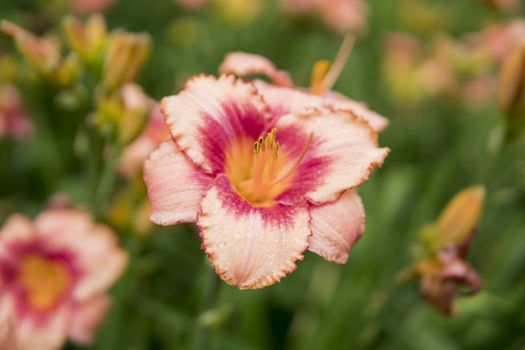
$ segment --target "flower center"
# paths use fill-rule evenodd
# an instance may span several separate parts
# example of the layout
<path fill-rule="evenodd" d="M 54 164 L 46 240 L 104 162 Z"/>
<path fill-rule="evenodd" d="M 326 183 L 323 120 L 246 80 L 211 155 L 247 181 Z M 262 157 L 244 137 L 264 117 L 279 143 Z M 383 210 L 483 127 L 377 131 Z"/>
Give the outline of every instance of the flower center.
<path fill-rule="evenodd" d="M 30 305 L 35 309 L 39 311 L 45 311 L 50 309 L 59 303 L 71 284 L 71 277 L 70 272 L 63 262 L 43 257 L 36 254 L 25 256 L 21 263 L 18 278 L 20 283 L 24 288 L 27 294 L 27 299 Z"/>
<path fill-rule="evenodd" d="M 273 128 L 264 139 L 261 136 L 255 143 L 253 139 L 245 138 L 241 138 L 231 145 L 226 152 L 226 174 L 238 195 L 254 207 L 260 207 L 267 208 L 275 205 L 275 199 L 289 187 L 293 179 L 294 170 L 296 169 L 304 157 L 310 145 L 312 138 L 311 134 L 299 157 L 292 161 L 289 156 L 281 151 L 279 143 L 276 140 L 276 135 L 277 129 Z"/>

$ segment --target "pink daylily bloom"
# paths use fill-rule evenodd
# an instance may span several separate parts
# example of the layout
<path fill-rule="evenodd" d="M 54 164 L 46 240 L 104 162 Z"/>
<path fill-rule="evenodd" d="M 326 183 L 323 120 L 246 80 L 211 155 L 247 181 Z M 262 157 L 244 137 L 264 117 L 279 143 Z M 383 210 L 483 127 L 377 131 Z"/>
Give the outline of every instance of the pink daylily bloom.
<path fill-rule="evenodd" d="M 173 139 L 162 144 L 145 162 L 144 173 L 152 208 L 151 220 L 157 224 L 170 225 L 185 222 L 195 222 L 199 228 L 203 247 L 217 272 L 227 283 L 243 288 L 260 288 L 273 284 L 294 270 L 308 248 L 330 261 L 344 263 L 352 246 L 364 230 L 364 210 L 355 189 L 366 181 L 374 167 L 381 166 L 389 150 L 377 146 L 376 133 L 365 120 L 351 111 L 332 108 L 319 108 L 299 113 L 282 111 L 262 94 L 257 85 L 225 75 L 218 78 L 200 75 L 189 80 L 184 90 L 177 95 L 164 98 L 161 105 Z"/>
<path fill-rule="evenodd" d="M 51 350 L 60 348 L 67 339 L 83 344 L 91 342 L 96 329 L 110 306 L 110 299 L 105 293 L 122 272 L 127 262 L 127 256 L 118 246 L 114 235 L 107 227 L 94 224 L 86 213 L 72 210 L 52 209 L 41 214 L 32 222 L 24 216 L 16 215 L 10 217 L 0 232 L 0 321 L 1 325 L 9 325 L 9 329 L 0 341 L 8 344 L 7 349 L 28 350 L 40 349 Z"/>
<path fill-rule="evenodd" d="M 237 76 L 242 77 L 253 74 L 259 74 L 268 76 L 275 84 L 269 84 L 261 80 L 255 80 L 254 83 L 259 91 L 270 106 L 277 114 L 294 113 L 302 113 L 314 108 L 332 108 L 349 110 L 368 122 L 376 131 L 381 132 L 388 124 L 388 119 L 369 109 L 364 103 L 353 100 L 335 91 L 324 91 L 321 95 L 313 94 L 302 88 L 293 88 L 290 80 L 290 84 L 283 84 L 281 79 L 275 79 L 276 71 L 280 76 L 284 73 L 278 70 L 270 61 L 263 57 L 251 54 L 239 52 L 227 54 L 219 69 L 222 74 L 233 74 Z"/>

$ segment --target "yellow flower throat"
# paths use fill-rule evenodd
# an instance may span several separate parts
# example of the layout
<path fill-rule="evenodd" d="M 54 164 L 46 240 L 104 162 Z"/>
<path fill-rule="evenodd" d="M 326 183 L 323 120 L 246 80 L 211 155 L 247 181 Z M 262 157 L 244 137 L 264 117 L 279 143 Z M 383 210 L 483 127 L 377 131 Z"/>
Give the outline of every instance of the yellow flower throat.
<path fill-rule="evenodd" d="M 281 151 L 279 143 L 276 140 L 277 129 L 273 128 L 264 139 L 261 137 L 256 141 L 247 137 L 241 138 L 232 144 L 226 151 L 226 174 L 238 195 L 254 207 L 262 207 L 267 208 L 275 205 L 275 199 L 289 187 L 293 179 L 294 170 L 296 169 L 304 157 L 312 139 L 311 134 L 301 154 L 293 163 L 290 158 L 286 153 Z"/>
<path fill-rule="evenodd" d="M 27 299 L 30 305 L 35 309 L 39 311 L 43 311 L 48 310 L 56 305 L 64 295 L 71 283 L 71 278 L 70 273 L 63 262 L 45 258 L 39 255 L 34 254 L 24 257 L 21 263 L 18 278 L 20 283 L 24 288 L 27 294 Z"/>

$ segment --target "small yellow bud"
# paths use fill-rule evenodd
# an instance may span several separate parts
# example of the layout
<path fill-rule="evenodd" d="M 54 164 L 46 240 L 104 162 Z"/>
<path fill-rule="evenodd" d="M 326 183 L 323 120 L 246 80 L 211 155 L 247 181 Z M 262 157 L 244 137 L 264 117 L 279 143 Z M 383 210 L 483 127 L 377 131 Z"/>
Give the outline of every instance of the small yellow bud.
<path fill-rule="evenodd" d="M 483 208 L 486 189 L 482 186 L 474 186 L 463 190 L 454 196 L 444 209 L 437 222 L 437 239 L 440 246 L 442 247 L 448 244 L 462 244 L 468 239 L 476 227 L 480 218 Z"/>
<path fill-rule="evenodd" d="M 117 31 L 110 36 L 108 49 L 106 55 L 103 69 L 104 85 L 110 91 L 134 80 L 138 72 L 146 60 L 151 49 L 151 38 L 146 34 L 132 34 L 121 31 Z"/>
<path fill-rule="evenodd" d="M 32 67 L 40 74 L 47 75 L 54 71 L 60 63 L 60 48 L 56 40 L 48 37 L 44 37 L 40 38 L 11 22 L 5 20 L 0 22 L 0 30 L 12 38 L 18 50 L 29 64 Z"/>
<path fill-rule="evenodd" d="M 329 60 L 319 60 L 314 64 L 311 75 L 310 84 L 310 90 L 312 94 L 318 95 L 322 95 L 325 91 L 324 81 L 326 76 L 329 71 L 332 64 Z"/>
<path fill-rule="evenodd" d="M 100 54 L 107 36 L 106 24 L 103 17 L 97 14 L 89 17 L 85 23 L 85 24 L 73 17 L 66 17 L 62 24 L 65 38 L 70 48 L 78 54 L 82 60 L 89 64 L 94 63 L 98 58 Z"/>

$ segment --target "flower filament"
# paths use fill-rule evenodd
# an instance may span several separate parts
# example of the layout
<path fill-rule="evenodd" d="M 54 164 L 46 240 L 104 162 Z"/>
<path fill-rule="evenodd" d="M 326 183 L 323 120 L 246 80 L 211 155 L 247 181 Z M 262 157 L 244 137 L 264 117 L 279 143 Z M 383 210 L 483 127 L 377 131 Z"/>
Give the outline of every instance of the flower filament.
<path fill-rule="evenodd" d="M 300 155 L 293 162 L 287 154 L 281 151 L 279 143 L 276 140 L 277 129 L 273 128 L 266 136 L 265 138 L 261 137 L 249 148 L 249 139 L 240 139 L 230 147 L 226 154 L 226 173 L 238 195 L 240 196 L 254 207 L 272 207 L 275 203 L 275 199 L 289 187 L 293 179 L 293 174 L 303 159 L 311 143 L 312 137 L 311 134 Z"/>

